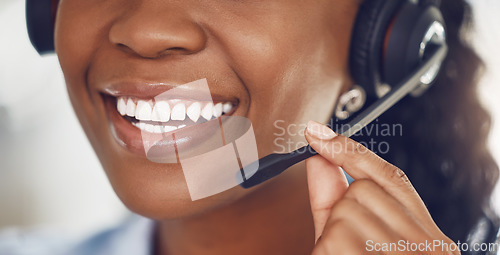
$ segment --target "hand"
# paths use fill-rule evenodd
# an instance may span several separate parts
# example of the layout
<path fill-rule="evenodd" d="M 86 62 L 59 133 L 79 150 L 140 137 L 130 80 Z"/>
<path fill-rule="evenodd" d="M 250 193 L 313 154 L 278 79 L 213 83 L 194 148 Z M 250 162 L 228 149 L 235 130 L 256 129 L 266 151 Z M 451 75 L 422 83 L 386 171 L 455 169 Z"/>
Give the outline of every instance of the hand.
<path fill-rule="evenodd" d="M 336 134 L 326 126 L 315 122 L 309 122 L 306 132 L 306 138 L 310 144 L 319 154 L 306 161 L 309 190 L 317 243 L 313 251 L 313 255 L 334 254 L 366 254 L 372 252 L 378 254 L 460 254 L 457 247 L 436 225 L 418 194 L 403 171 L 379 157 L 360 144 L 348 138 Z M 356 180 L 349 186 L 342 170 L 343 169 Z M 388 250 L 393 243 L 392 252 L 383 251 L 384 244 Z"/>

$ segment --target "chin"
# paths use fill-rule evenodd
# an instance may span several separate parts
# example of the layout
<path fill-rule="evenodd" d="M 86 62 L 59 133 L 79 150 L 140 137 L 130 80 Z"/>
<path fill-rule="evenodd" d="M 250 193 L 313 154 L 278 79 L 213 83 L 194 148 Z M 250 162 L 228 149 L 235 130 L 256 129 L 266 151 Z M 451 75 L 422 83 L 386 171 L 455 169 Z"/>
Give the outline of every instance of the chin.
<path fill-rule="evenodd" d="M 171 220 L 181 218 L 192 217 L 210 212 L 233 203 L 239 200 L 251 191 L 245 190 L 240 187 L 235 187 L 218 194 L 195 201 L 191 199 L 183 172 L 179 164 L 159 164 L 151 162 L 146 159 L 140 159 L 136 157 L 129 157 L 118 156 L 100 160 L 101 161 L 110 182 L 116 194 L 127 208 L 133 212 L 148 218 L 156 220 Z"/>

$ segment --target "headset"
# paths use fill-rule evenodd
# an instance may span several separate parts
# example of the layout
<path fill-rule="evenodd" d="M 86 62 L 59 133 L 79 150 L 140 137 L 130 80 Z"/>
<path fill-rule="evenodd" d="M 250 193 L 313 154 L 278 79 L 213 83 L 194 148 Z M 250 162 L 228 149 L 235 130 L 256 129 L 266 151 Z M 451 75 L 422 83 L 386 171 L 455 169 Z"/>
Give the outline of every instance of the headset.
<path fill-rule="evenodd" d="M 40 55 L 52 53 L 54 52 L 54 29 L 56 13 L 59 1 L 60 0 L 26 0 L 26 23 L 29 37 L 32 44 L 36 50 Z"/>
<path fill-rule="evenodd" d="M 353 29 L 350 51 L 349 67 L 353 81 L 364 89 L 369 103 L 359 113 L 349 117 L 336 132 L 345 136 L 350 137 L 375 119 L 407 95 L 420 96 L 434 82 L 440 70 L 448 51 L 446 39 L 446 29 L 443 17 L 439 9 L 440 0 L 364 0 L 359 9 Z M 54 26 L 57 8 L 59 0 L 26 0 L 26 15 L 28 32 L 31 42 L 39 54 L 45 54 L 54 52 Z M 289 153 L 281 154 L 272 154 L 258 160 L 258 169 L 240 185 L 245 188 L 249 188 L 268 180 L 280 174 L 293 165 L 312 156 L 318 154 L 309 145 Z"/>

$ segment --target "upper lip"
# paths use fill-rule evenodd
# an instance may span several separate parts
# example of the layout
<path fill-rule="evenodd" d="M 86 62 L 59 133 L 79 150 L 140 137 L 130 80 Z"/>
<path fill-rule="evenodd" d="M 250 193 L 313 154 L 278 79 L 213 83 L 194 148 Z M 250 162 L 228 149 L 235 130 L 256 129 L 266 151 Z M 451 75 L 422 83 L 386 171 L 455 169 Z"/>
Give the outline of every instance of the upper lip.
<path fill-rule="evenodd" d="M 215 102 L 230 102 L 237 103 L 238 99 L 234 97 L 230 97 L 204 90 L 190 86 L 181 86 L 188 83 L 182 83 L 170 82 L 166 83 L 162 82 L 148 82 L 126 81 L 117 81 L 115 82 L 109 82 L 104 85 L 100 91 L 102 94 L 114 97 L 120 97 L 125 96 L 148 100 L 153 99 L 165 92 L 170 91 L 168 94 L 169 98 L 174 99 L 186 99 L 198 101 L 204 101 L 211 100 Z M 173 91 L 169 90 L 176 89 Z"/>

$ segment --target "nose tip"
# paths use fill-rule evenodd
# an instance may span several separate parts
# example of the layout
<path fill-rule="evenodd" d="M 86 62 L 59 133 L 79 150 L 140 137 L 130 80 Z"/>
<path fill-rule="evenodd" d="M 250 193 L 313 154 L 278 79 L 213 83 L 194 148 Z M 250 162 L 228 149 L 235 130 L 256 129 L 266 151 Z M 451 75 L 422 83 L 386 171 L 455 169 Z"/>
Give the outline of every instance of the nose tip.
<path fill-rule="evenodd" d="M 167 12 L 158 10 L 154 11 L 143 8 L 138 10 L 115 21 L 110 29 L 109 36 L 110 42 L 121 50 L 138 55 L 145 58 L 157 58 L 164 55 L 185 54 L 193 54 L 203 49 L 206 42 L 206 36 L 203 29 L 186 15 L 172 11 Z"/>

